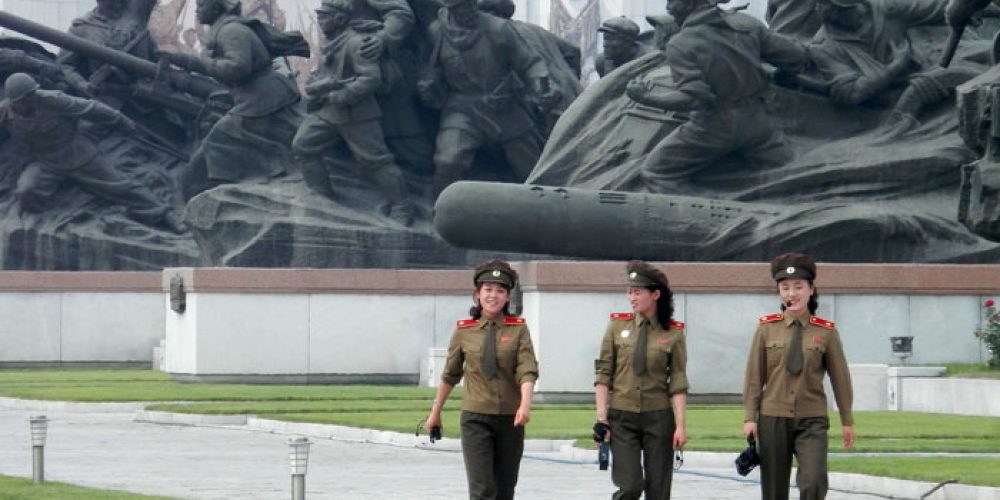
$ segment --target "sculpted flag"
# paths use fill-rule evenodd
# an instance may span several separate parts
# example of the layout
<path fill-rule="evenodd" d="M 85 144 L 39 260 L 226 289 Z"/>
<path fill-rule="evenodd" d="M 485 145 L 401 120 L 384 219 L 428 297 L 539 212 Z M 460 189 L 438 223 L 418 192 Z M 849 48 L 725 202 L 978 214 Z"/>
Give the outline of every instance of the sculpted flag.
<path fill-rule="evenodd" d="M 600 0 L 587 0 L 587 2 L 576 17 L 572 16 L 561 0 L 550 0 L 549 29 L 558 36 L 575 44 L 580 47 L 582 60 L 592 59 L 599 52 L 600 38 L 597 30 L 600 25 Z M 585 82 L 589 80 L 589 74 L 595 70 L 590 66 L 584 68 L 581 80 Z"/>

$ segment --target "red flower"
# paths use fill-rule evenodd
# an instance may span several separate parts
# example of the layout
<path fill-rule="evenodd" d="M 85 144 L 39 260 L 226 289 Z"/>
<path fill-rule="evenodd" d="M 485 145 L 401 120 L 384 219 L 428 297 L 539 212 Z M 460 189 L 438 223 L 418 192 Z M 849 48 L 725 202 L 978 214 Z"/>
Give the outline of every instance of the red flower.
<path fill-rule="evenodd" d="M 985 306 L 988 307 L 992 307 L 996 304 L 995 303 L 993 299 L 989 299 L 985 301 Z"/>

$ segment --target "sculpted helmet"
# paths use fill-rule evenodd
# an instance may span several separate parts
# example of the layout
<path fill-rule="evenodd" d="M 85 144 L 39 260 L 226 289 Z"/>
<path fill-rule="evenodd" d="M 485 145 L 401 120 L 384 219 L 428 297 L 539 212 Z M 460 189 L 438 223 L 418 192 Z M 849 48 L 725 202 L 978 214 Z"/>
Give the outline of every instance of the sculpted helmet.
<path fill-rule="evenodd" d="M 6 97 L 12 101 L 16 101 L 33 92 L 39 88 L 37 81 L 29 75 L 24 73 L 14 73 L 7 78 L 4 88 Z"/>

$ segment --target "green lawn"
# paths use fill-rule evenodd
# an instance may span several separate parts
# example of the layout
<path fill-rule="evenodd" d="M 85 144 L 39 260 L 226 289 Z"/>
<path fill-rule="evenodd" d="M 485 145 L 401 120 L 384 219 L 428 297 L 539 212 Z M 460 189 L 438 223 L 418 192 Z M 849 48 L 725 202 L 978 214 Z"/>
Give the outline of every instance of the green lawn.
<path fill-rule="evenodd" d="M 105 490 L 97 490 L 77 487 L 61 483 L 48 482 L 38 485 L 34 484 L 31 480 L 0 475 L 0 500 L 63 500 L 71 498 L 75 500 L 126 500 L 149 499 L 167 499 L 167 497 L 150 496 Z"/>
<path fill-rule="evenodd" d="M 990 367 L 983 363 L 976 364 L 947 364 L 945 375 L 947 377 L 977 378 L 1000 379 L 1000 369 Z"/>
<path fill-rule="evenodd" d="M 34 399 L 78 401 L 147 401 L 164 403 L 150 406 L 151 410 L 191 413 L 228 414 L 252 414 L 272 419 L 297 422 L 324 423 L 412 433 L 427 416 L 434 389 L 409 386 L 295 386 L 176 383 L 163 373 L 138 370 L 30 371 L 0 370 L 0 396 Z M 859 412 L 855 414 L 856 452 L 903 452 L 1000 453 L 1000 418 L 897 412 Z M 1000 486 L 999 459 L 979 457 L 945 458 L 886 458 L 847 455 L 831 458 L 831 469 L 934 481 L 954 478 L 966 483 Z M 688 450 L 700 451 L 737 452 L 743 448 L 741 407 L 731 405 L 695 405 L 688 408 Z M 528 438 L 571 439 L 584 448 L 594 446 L 589 437 L 594 419 L 594 405 L 568 405 L 538 404 L 533 407 L 532 420 L 527 429 Z M 461 389 L 452 394 L 443 414 L 445 436 L 457 437 Z M 831 452 L 842 451 L 839 418 L 831 414 Z M 938 460 L 951 465 L 939 468 Z M 166 403 L 177 401 L 194 402 L 190 404 Z"/>
<path fill-rule="evenodd" d="M 963 484 L 1000 487 L 1000 458 L 962 457 L 831 457 L 829 461 L 829 468 L 833 471 L 847 472 L 937 483 L 954 479 Z"/>

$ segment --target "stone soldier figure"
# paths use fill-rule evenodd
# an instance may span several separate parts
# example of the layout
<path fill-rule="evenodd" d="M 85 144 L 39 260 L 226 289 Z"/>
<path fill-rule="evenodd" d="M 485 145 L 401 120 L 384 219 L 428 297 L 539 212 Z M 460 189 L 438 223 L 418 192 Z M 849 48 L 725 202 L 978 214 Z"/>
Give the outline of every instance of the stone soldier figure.
<path fill-rule="evenodd" d="M 595 60 L 595 69 L 601 77 L 620 66 L 644 55 L 648 52 L 638 41 L 640 30 L 638 24 L 623 16 L 619 16 L 604 21 L 598 29 L 603 35 L 603 51 Z"/>
<path fill-rule="evenodd" d="M 809 49 L 793 39 L 771 32 L 757 19 L 739 12 L 728 12 L 716 7 L 717 0 L 668 0 L 667 9 L 682 28 L 665 46 L 665 60 L 671 72 L 673 84 L 666 93 L 653 93 L 652 81 L 634 80 L 627 85 L 627 93 L 634 101 L 672 111 L 690 111 L 690 118 L 674 130 L 649 153 L 641 167 L 639 186 L 655 193 L 676 193 L 691 186 L 683 185 L 694 174 L 722 156 L 738 153 L 753 165 L 781 165 L 792 157 L 765 109 L 763 95 L 771 83 L 761 68 L 762 60 L 789 71 L 796 71 L 809 60 Z"/>
<path fill-rule="evenodd" d="M 552 60 L 556 57 L 549 57 L 550 53 L 558 53 L 578 81 L 581 75 L 581 51 L 579 47 L 544 28 L 534 24 L 511 19 L 517 8 L 513 0 L 477 0 L 477 7 L 482 11 L 513 22 L 518 31 L 535 50 L 539 51 L 547 61 L 552 72 Z M 553 77 L 558 78 L 554 73 Z"/>
<path fill-rule="evenodd" d="M 363 29 L 364 39 L 361 49 L 364 55 L 380 64 L 383 74 L 383 84 L 374 97 L 384 112 L 382 118 L 382 128 L 386 143 L 399 162 L 409 170 L 427 175 L 433 172 L 433 147 L 432 136 L 422 117 L 416 92 L 416 83 L 422 61 L 419 53 L 420 45 L 413 35 L 416 22 L 415 14 L 406 0 L 354 0 L 354 15 L 356 21 L 377 21 L 356 25 L 358 29 Z"/>
<path fill-rule="evenodd" d="M 435 196 L 448 185 L 457 180 L 471 167 L 475 154 L 481 147 L 492 145 L 502 150 L 517 180 L 522 182 L 531 171 L 541 151 L 542 141 L 527 110 L 520 82 L 524 82 L 550 107 L 559 96 L 549 86 L 549 73 L 543 60 L 524 43 L 510 22 L 478 11 L 475 0 L 444 0 L 444 6 L 428 31 L 434 47 L 424 75 L 418 85 L 420 96 L 429 106 L 442 108 L 434 161 L 436 168 L 434 179 Z"/>
<path fill-rule="evenodd" d="M 159 139 L 178 146 L 188 141 L 190 128 L 180 116 L 157 102 L 133 93 L 133 86 L 139 78 L 125 70 L 71 51 L 62 50 L 58 58 L 59 63 L 75 68 L 86 80 L 86 89 L 81 95 L 94 97 L 125 114 L 137 122 L 143 134 L 153 134 Z M 143 59 L 154 60 L 157 47 L 147 28 L 156 0 L 98 0 L 95 8 L 83 16 L 74 20 L 68 33 L 105 47 L 130 54 Z"/>
<path fill-rule="evenodd" d="M 70 96 L 59 91 L 41 90 L 33 77 L 23 73 L 16 73 L 7 78 L 4 86 L 6 98 L 0 102 L 0 136 L 8 135 L 21 143 L 27 153 L 28 163 L 18 180 L 15 193 L 24 211 L 37 212 L 45 210 L 46 204 L 63 183 L 69 181 L 75 183 L 85 191 L 103 200 L 126 207 L 132 217 L 144 223 L 164 226 L 177 233 L 184 233 L 188 229 L 175 211 L 141 183 L 115 170 L 103 157 L 94 143 L 78 130 L 81 120 L 110 127 L 118 126 L 130 131 L 135 129 L 133 122 L 117 111 L 98 101 Z"/>
<path fill-rule="evenodd" d="M 886 105 L 895 95 L 899 95 L 889 116 L 890 124 L 901 131 L 916 125 L 919 111 L 954 95 L 955 87 L 976 76 L 978 72 L 966 67 L 936 67 L 922 68 L 920 55 L 915 52 L 906 30 L 913 26 L 931 24 L 944 24 L 947 3 L 931 0 L 819 0 L 818 9 L 823 25 L 813 42 L 812 51 L 818 68 L 829 83 L 831 99 L 837 104 L 856 105 Z M 901 93 L 891 91 L 905 88 Z"/>
<path fill-rule="evenodd" d="M 95 8 L 83 16 L 74 20 L 68 31 L 71 34 L 106 47 L 127 52 L 141 58 L 152 59 L 156 48 L 155 44 L 148 34 L 146 24 L 156 0 L 97 0 Z M 95 86 L 99 86 L 107 79 L 113 76 L 119 78 L 123 75 L 113 68 L 99 61 L 95 61 L 70 51 L 62 51 L 58 57 L 61 63 L 75 66 L 85 77 L 90 78 Z"/>
<path fill-rule="evenodd" d="M 240 15 L 241 3 L 237 0 L 196 0 L 196 14 L 199 22 L 210 26 L 205 52 L 200 56 L 186 53 L 162 52 L 161 56 L 176 66 L 210 76 L 230 87 L 234 105 L 211 129 L 195 152 L 183 177 L 183 185 L 188 199 L 201 191 L 223 183 L 274 177 L 283 174 L 291 156 L 290 145 L 302 117 L 297 107 L 300 96 L 295 83 L 289 78 L 274 71 L 272 59 L 282 55 L 307 55 L 309 50 L 301 47 L 306 43 L 298 33 L 281 33 L 255 20 L 248 20 Z"/>
<path fill-rule="evenodd" d="M 50 54 L 40 46 L 26 40 L 14 38 L 8 38 L 0 35 L 0 75 L 8 75 L 18 72 L 30 74 L 41 80 L 49 88 L 59 87 L 63 89 L 70 90 L 83 97 L 91 97 L 91 88 L 88 82 L 73 67 L 61 64 L 55 61 Z"/>
<path fill-rule="evenodd" d="M 293 151 L 301 167 L 306 184 L 312 189 L 328 197 L 333 197 L 330 181 L 330 176 L 322 157 L 323 151 L 342 142 L 347 146 L 365 174 L 371 177 L 390 201 L 387 215 L 403 225 L 410 225 L 413 215 L 413 209 L 408 199 L 403 175 L 386 145 L 380 124 L 381 112 L 374 95 L 382 81 L 380 67 L 377 61 L 365 57 L 362 53 L 363 35 L 354 29 L 351 21 L 354 8 L 353 0 L 324 0 L 317 12 L 318 24 L 327 40 L 322 49 L 321 65 L 306 88 L 311 112 L 300 126 L 293 140 Z"/>
<path fill-rule="evenodd" d="M 531 112 L 543 137 L 547 138 L 556 121 L 582 91 L 580 80 L 581 64 L 581 51 L 577 46 L 563 39 L 542 27 L 534 24 L 511 19 L 516 9 L 513 0 L 477 0 L 477 7 L 482 11 L 509 21 L 528 45 L 542 57 L 548 69 L 553 89 L 559 96 L 559 100 L 554 106 L 548 107 L 539 102 L 538 96 L 531 94 L 527 96 Z"/>

